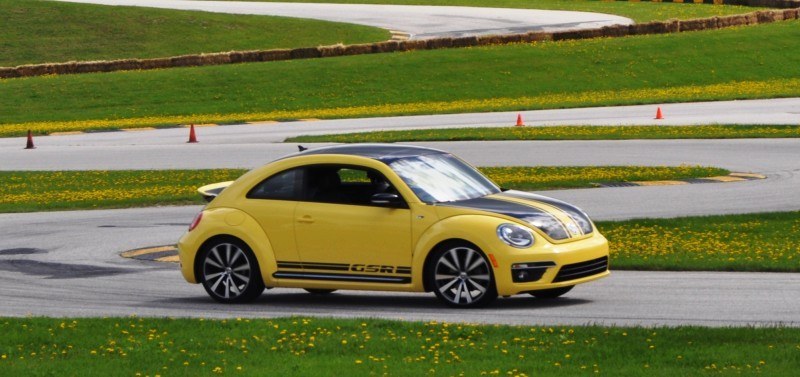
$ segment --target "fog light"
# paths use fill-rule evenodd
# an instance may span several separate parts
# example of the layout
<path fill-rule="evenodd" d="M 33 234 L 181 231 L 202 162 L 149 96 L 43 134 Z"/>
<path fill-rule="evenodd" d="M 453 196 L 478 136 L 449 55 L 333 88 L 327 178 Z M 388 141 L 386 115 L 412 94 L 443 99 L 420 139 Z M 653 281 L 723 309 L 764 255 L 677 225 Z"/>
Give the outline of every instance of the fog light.
<path fill-rule="evenodd" d="M 547 262 L 515 263 L 511 265 L 512 280 L 516 283 L 521 283 L 534 282 L 540 280 L 549 267 L 553 267 L 557 264 L 549 261 Z"/>

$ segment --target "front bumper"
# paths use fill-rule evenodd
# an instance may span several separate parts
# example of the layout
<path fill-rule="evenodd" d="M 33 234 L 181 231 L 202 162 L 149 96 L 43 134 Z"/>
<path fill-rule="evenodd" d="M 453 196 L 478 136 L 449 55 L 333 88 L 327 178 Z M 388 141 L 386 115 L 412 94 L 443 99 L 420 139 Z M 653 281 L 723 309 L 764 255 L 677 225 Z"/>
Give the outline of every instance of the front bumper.
<path fill-rule="evenodd" d="M 497 263 L 494 270 L 498 293 L 503 296 L 508 296 L 531 291 L 576 285 L 598 279 L 609 275 L 608 266 L 609 249 L 607 240 L 597 231 L 591 237 L 571 243 L 539 245 L 527 250 L 505 248 L 492 254 Z"/>

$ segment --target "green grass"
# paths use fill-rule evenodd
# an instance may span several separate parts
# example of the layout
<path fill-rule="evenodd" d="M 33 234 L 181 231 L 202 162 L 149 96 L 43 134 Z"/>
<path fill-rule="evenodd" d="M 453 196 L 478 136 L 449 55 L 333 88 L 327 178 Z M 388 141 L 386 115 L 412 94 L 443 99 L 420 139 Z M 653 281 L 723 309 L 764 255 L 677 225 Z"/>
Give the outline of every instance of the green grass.
<path fill-rule="evenodd" d="M 230 120 L 264 120 L 272 112 L 309 117 L 344 117 L 474 111 L 489 111 L 753 98 L 767 98 L 800 95 L 800 21 L 790 21 L 743 28 L 679 34 L 427 51 L 221 66 L 0 80 L 0 130 L 10 126 L 17 133 L 30 127 L 13 123 L 48 121 L 53 128 L 64 121 L 156 117 L 137 124 L 163 124 L 174 120 L 159 117 L 182 116 L 188 119 L 224 118 L 224 114 L 236 113 Z M 735 83 L 727 86 L 713 87 L 724 83 Z"/>
<path fill-rule="evenodd" d="M 210 183 L 234 180 L 246 171 L 239 169 L 219 169 L 214 170 L 157 170 L 111 171 L 60 171 L 28 172 L 0 171 L 0 212 L 20 212 L 137 207 L 163 205 L 198 204 L 204 203 L 195 189 Z M 591 187 L 598 182 L 684 179 L 729 174 L 727 170 L 716 168 L 691 166 L 669 167 L 503 167 L 481 168 L 485 173 L 503 187 L 525 190 L 563 188 Z"/>
<path fill-rule="evenodd" d="M 667 2 L 652 2 L 645 0 L 641 2 L 625 1 L 567 0 L 494 0 L 490 2 L 483 0 L 314 0 L 318 3 L 388 4 L 405 5 L 467 6 L 478 7 L 512 8 L 558 10 L 582 11 L 614 14 L 630 18 L 637 22 L 644 22 L 656 20 L 665 20 L 673 18 L 682 19 L 700 18 L 745 13 L 754 11 L 761 8 L 738 6 L 717 6 L 702 4 L 694 4 L 690 1 L 682 4 Z M 283 2 L 306 2 L 306 0 L 273 0 Z M 248 1 L 264 1 L 262 0 L 244 0 Z"/>
<path fill-rule="evenodd" d="M 236 169 L 218 169 L 216 170 L 150 170 L 128 171 L 64 171 L 20 172 L 8 171 L 0 172 L 0 212 L 22 212 L 135 207 L 166 205 L 197 204 L 203 203 L 201 196 L 196 192 L 196 188 L 210 183 L 234 180 L 243 174 L 246 170 Z"/>
<path fill-rule="evenodd" d="M 505 188 L 531 191 L 570 188 L 582 188 L 595 187 L 598 183 L 647 181 L 677 180 L 727 175 L 729 171 L 721 168 L 694 166 L 664 167 L 624 166 L 545 166 L 541 167 L 481 167 L 480 170 L 500 186 Z"/>
<path fill-rule="evenodd" d="M 83 319 L 7 318 L 0 321 L 3 336 L 0 342 L 0 367 L 6 375 L 55 375 L 79 373 L 94 375 L 198 375 L 353 376 L 376 375 L 407 376 L 435 375 L 452 376 L 574 376 L 578 375 L 649 376 L 677 376 L 715 374 L 795 376 L 800 365 L 800 328 L 711 328 L 689 327 L 662 328 L 577 326 L 516 326 L 405 322 L 382 320 L 299 318 L 216 320 L 190 319 L 92 318 Z"/>
<path fill-rule="evenodd" d="M 293 142 L 377 143 L 437 141 L 487 141 L 510 140 L 617 140 L 640 139 L 721 139 L 744 138 L 800 138 L 800 126 L 792 125 L 719 125 L 701 126 L 603 126 L 489 127 L 409 130 L 395 131 L 382 131 L 319 135 L 304 135 L 287 138 L 284 142 Z"/>
<path fill-rule="evenodd" d="M 800 272 L 800 241 L 793 235 L 800 234 L 800 212 L 795 212 L 778 213 L 640 220 L 617 222 L 601 222 L 596 225 L 609 240 L 612 256 L 612 269 L 697 271 L 755 271 Z"/>
<path fill-rule="evenodd" d="M 12 66 L 24 64 L 81 60 L 97 60 L 162 57 L 205 52 L 300 47 L 335 44 L 340 42 L 349 44 L 386 40 L 390 37 L 388 31 L 365 26 L 310 20 L 260 16 L 234 15 L 127 7 L 117 7 L 24 0 L 0 0 L 0 10 L 3 20 L 0 24 L 0 66 Z"/>

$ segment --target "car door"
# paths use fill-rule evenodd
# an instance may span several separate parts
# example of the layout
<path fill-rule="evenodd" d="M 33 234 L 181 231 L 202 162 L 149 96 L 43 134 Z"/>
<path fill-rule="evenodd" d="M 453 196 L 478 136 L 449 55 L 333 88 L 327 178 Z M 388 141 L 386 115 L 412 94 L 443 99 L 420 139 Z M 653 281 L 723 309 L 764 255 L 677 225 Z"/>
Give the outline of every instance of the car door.
<path fill-rule="evenodd" d="M 300 261 L 295 242 L 294 225 L 294 216 L 297 205 L 302 198 L 303 192 L 303 180 L 304 168 L 295 168 L 282 171 L 272 175 L 253 187 L 247 194 L 247 203 L 241 207 L 257 221 L 266 234 L 277 261 Z"/>
<path fill-rule="evenodd" d="M 306 168 L 306 199 L 298 203 L 295 211 L 295 238 L 298 251 L 308 278 L 326 280 L 385 284 L 410 282 L 411 246 L 411 214 L 404 202 L 391 205 L 380 205 L 371 203 L 370 198 L 377 193 L 395 192 L 383 175 L 369 168 L 343 165 L 319 165 Z"/>

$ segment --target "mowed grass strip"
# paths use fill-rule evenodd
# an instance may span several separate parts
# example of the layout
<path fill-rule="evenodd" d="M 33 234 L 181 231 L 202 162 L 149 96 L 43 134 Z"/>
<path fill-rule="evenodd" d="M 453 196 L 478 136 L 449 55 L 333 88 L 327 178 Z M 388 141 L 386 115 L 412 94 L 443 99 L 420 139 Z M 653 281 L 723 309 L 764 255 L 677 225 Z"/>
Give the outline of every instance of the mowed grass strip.
<path fill-rule="evenodd" d="M 800 126 L 794 125 L 698 125 L 696 126 L 541 126 L 511 127 L 486 127 L 384 131 L 319 135 L 303 135 L 286 139 L 285 142 L 383 143 L 400 142 L 448 141 L 493 141 L 516 140 L 618 140 L 641 139 L 722 139 L 745 138 L 800 138 Z"/>
<path fill-rule="evenodd" d="M 0 66 L 73 61 L 166 57 L 175 55 L 245 50 L 318 46 L 340 43 L 363 43 L 390 39 L 388 31 L 360 25 L 277 17 L 223 14 L 206 12 L 165 10 L 149 8 L 77 4 L 24 0 L 0 0 L 0 14 L 4 15 L 0 28 Z"/>
<path fill-rule="evenodd" d="M 22 135 L 28 128 L 38 132 L 81 128 L 104 129 L 186 123 L 313 118 L 334 118 L 555 108 L 800 96 L 800 20 L 773 24 L 693 33 L 439 50 L 219 66 L 0 80 L 0 132 L 4 135 Z"/>
<path fill-rule="evenodd" d="M 401 5 L 467 6 L 476 7 L 510 8 L 578 11 L 613 14 L 630 18 L 637 22 L 644 22 L 656 20 L 701 18 L 746 13 L 754 11 L 761 8 L 727 5 L 696 4 L 689 0 L 684 3 L 645 1 L 607 1 L 585 0 L 494 0 L 490 3 L 483 0 L 315 0 L 316 3 L 390 4 Z M 306 0 L 273 0 L 283 2 L 306 2 Z M 262 0 L 243 0 L 247 1 L 264 1 Z"/>
<path fill-rule="evenodd" d="M 800 329 L 779 327 L 761 328 L 716 328 L 686 327 L 664 328 L 576 326 L 519 326 L 405 322 L 374 319 L 279 318 L 273 319 L 233 319 L 227 320 L 130 318 L 0 318 L 0 327 L 4 335 L 0 341 L 0 366 L 8 375 L 46 375 L 78 372 L 96 375 L 238 375 L 247 376 L 280 375 L 351 376 L 374 375 L 411 376 L 429 375 L 508 376 L 565 376 L 590 375 L 639 376 L 643 375 L 676 376 L 718 374 L 796 376 L 800 346 Z"/>
<path fill-rule="evenodd" d="M 597 226 L 610 242 L 612 261 L 612 269 L 700 271 L 706 270 L 721 271 L 757 271 L 800 272 L 800 240 L 793 235 L 800 234 L 800 213 L 794 212 L 757 214 L 637 220 L 617 222 L 599 222 Z"/>
<path fill-rule="evenodd" d="M 144 170 L 122 171 L 66 171 L 0 172 L 0 212 L 20 212 L 135 207 L 165 205 L 199 204 L 204 202 L 196 191 L 198 187 L 211 183 L 234 180 L 247 171 L 240 169 L 217 169 L 213 170 Z M 661 167 L 612 166 L 608 167 L 501 167 L 480 168 L 488 176 L 504 187 L 525 190 L 563 188 L 592 187 L 596 182 L 663 180 L 682 179 L 715 176 L 728 174 L 727 170 L 717 168 L 693 166 Z"/>
<path fill-rule="evenodd" d="M 217 169 L 215 170 L 146 170 L 124 171 L 48 171 L 18 172 L 10 171 L 0 172 L 0 212 L 21 212 L 134 207 L 166 205 L 197 204 L 204 202 L 195 189 L 210 183 L 234 180 L 243 174 L 246 170 L 236 169 Z"/>

